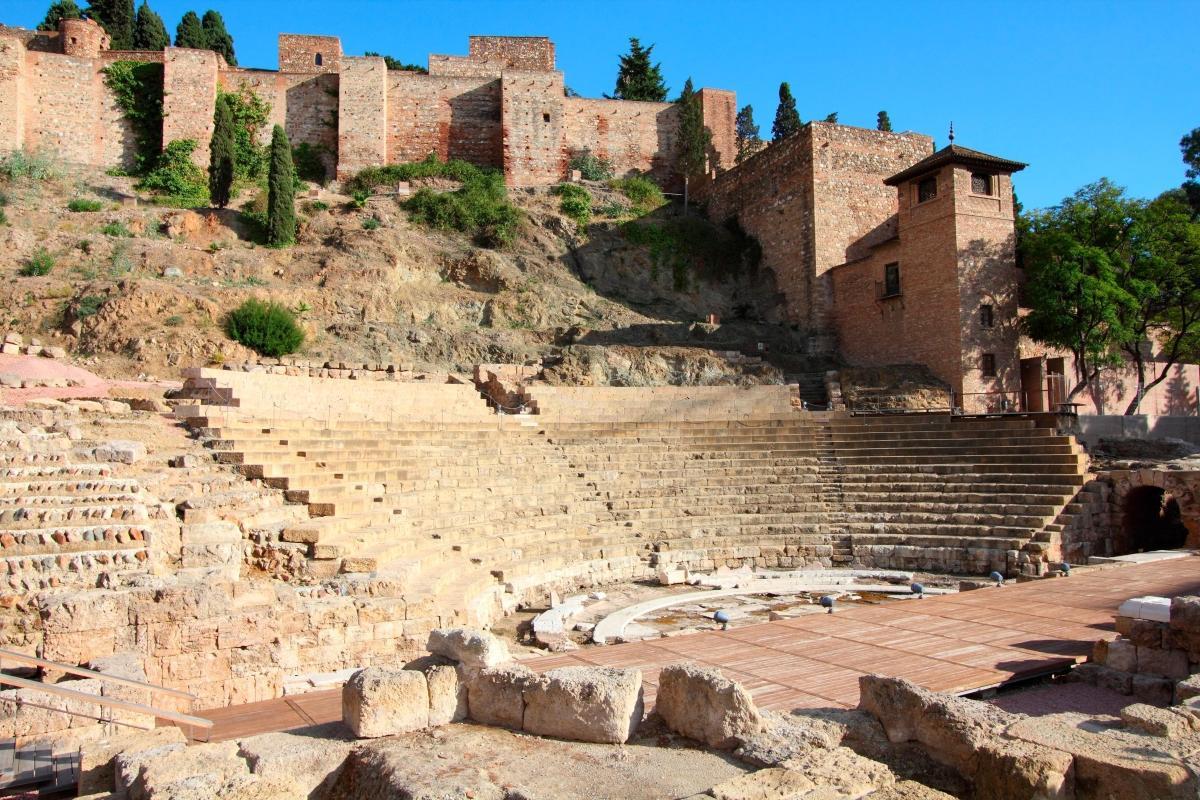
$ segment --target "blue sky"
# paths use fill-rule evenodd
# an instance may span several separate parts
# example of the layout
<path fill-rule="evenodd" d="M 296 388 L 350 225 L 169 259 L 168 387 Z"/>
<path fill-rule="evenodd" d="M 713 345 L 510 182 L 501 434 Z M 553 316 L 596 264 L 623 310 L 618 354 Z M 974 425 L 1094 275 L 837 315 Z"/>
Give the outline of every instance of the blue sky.
<path fill-rule="evenodd" d="M 841 123 L 874 127 L 877 110 L 888 109 L 895 129 L 926 132 L 944 146 L 949 122 L 953 119 L 959 144 L 1031 163 L 1017 178 L 1017 192 L 1028 208 L 1052 204 L 1086 183 L 1105 175 L 1140 196 L 1151 196 L 1183 181 L 1178 138 L 1200 124 L 1200 81 L 1195 38 L 1197 2 L 915 2 L 685 2 L 446 0 L 203 0 L 151 0 L 172 32 L 184 10 L 213 7 L 224 15 L 242 66 L 276 67 L 276 32 L 338 34 L 348 54 L 374 50 L 424 64 L 429 53 L 465 54 L 469 34 L 548 35 L 554 40 L 567 84 L 587 97 L 613 91 L 617 57 L 627 50 L 629 35 L 653 44 L 673 97 L 690 74 L 697 85 L 736 90 L 739 104 L 752 103 L 764 136 L 769 136 L 780 81 L 789 80 L 804 120 L 838 111 Z M 49 0 L 4 0 L 0 22 L 31 27 L 41 20 Z"/>

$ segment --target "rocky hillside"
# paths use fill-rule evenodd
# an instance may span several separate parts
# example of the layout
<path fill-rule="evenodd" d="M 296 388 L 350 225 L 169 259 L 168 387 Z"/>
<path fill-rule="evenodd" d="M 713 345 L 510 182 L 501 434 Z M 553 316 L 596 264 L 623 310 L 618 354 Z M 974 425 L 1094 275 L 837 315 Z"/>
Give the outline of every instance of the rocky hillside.
<path fill-rule="evenodd" d="M 346 196 L 314 187 L 298 204 L 301 220 L 297 246 L 277 251 L 255 243 L 252 227 L 237 210 L 248 196 L 222 211 L 173 209 L 155 205 L 135 190 L 131 178 L 62 169 L 54 178 L 0 180 L 6 224 L 0 225 L 3 327 L 67 348 L 74 358 L 104 376 L 174 377 L 181 366 L 250 360 L 255 356 L 223 334 L 223 316 L 249 296 L 280 302 L 297 311 L 308 336 L 301 355 L 312 359 L 404 363 L 425 371 L 466 372 L 478 363 L 545 361 L 551 381 L 606 384 L 701 383 L 780 381 L 785 372 L 804 367 L 801 334 L 779 324 L 782 309 L 770 273 L 754 265 L 754 243 L 735 229 L 715 226 L 668 206 L 639 218 L 621 194 L 598 184 L 590 187 L 594 215 L 585 227 L 559 212 L 560 198 L 543 189 L 509 193 L 523 214 L 516 242 L 502 250 L 477 247 L 462 233 L 435 231 L 413 222 L 394 196 L 374 195 L 360 208 Z M 725 355 L 762 350 L 777 366 Z M 73 200 L 99 201 L 97 211 L 68 211 Z M 45 275 L 23 275 L 34 262 L 49 269 Z M 719 315 L 720 325 L 705 324 L 709 314 Z"/>

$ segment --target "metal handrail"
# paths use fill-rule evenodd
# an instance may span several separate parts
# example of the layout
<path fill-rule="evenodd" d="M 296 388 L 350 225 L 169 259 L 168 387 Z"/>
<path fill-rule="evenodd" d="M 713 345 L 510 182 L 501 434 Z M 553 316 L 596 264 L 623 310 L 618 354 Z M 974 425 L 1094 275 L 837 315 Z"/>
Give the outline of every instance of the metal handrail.
<path fill-rule="evenodd" d="M 195 701 L 197 696 L 184 691 L 165 687 L 134 679 L 99 672 L 85 668 L 72 666 L 44 659 L 5 649 L 0 649 L 0 663 L 7 659 L 31 666 L 47 667 L 69 674 L 91 678 L 95 678 L 114 683 L 150 690 L 155 693 L 170 695 Z"/>

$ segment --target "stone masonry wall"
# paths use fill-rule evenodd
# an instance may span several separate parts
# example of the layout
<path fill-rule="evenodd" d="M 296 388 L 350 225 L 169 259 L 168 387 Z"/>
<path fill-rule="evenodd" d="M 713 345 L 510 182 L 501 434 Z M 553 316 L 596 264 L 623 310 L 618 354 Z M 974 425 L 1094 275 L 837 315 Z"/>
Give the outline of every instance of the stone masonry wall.
<path fill-rule="evenodd" d="M 545 37 L 473 36 L 469 36 L 469 57 L 476 60 L 492 61 L 504 63 L 506 69 L 525 71 L 555 71 L 555 47 L 552 41 Z"/>
<path fill-rule="evenodd" d="M 649 174 L 667 184 L 672 176 L 679 118 L 678 108 L 675 104 L 574 98 L 566 98 L 563 102 L 563 117 L 564 147 L 566 159 L 585 150 L 612 162 L 616 175 L 623 176 L 636 172 Z"/>
<path fill-rule="evenodd" d="M 736 95 L 733 91 L 703 88 L 699 92 L 702 107 L 704 124 L 712 132 L 712 143 L 709 169 L 730 169 L 736 164 L 737 146 L 735 123 L 737 110 Z"/>
<path fill-rule="evenodd" d="M 342 51 L 340 38 L 331 36 L 318 36 L 287 34 L 280 34 L 278 40 L 279 62 L 279 71 L 287 73 L 338 73 L 341 67 Z"/>
<path fill-rule="evenodd" d="M 388 126 L 388 71 L 381 57 L 347 57 L 342 60 L 339 87 L 338 178 L 347 177 L 363 167 L 387 164 Z"/>
<path fill-rule="evenodd" d="M 503 160 L 505 175 L 510 185 L 520 186 L 553 183 L 562 179 L 567 168 L 563 145 L 563 81 L 561 73 L 525 72 L 506 72 L 501 79 L 501 117 L 503 129 Z"/>
<path fill-rule="evenodd" d="M 173 141 L 187 139 L 196 140 L 197 146 L 193 153 L 193 161 L 204 168 L 208 166 L 219 68 L 225 62 L 216 53 L 206 50 L 167 48 L 164 65 L 163 132 L 164 146 Z"/>
<path fill-rule="evenodd" d="M 500 81 L 490 77 L 456 77 L 428 76 L 394 70 L 388 74 L 388 120 L 387 163 L 400 163 L 421 160 L 433 152 L 443 159 L 458 158 L 480 165 L 499 169 L 502 165 Z"/>
<path fill-rule="evenodd" d="M 26 50 L 20 38 L 0 35 L 0 151 L 19 149 L 24 140 L 26 92 L 25 84 L 26 58 Z"/>
<path fill-rule="evenodd" d="M 336 73 L 306 74 L 293 74 L 241 69 L 225 69 L 220 71 L 218 81 L 222 91 L 233 92 L 247 89 L 270 105 L 269 118 L 261 133 L 259 144 L 269 144 L 272 126 L 278 124 L 283 126 L 293 146 L 304 142 L 318 148 L 326 162 L 328 172 L 332 176 L 337 152 L 337 133 L 339 77 Z"/>

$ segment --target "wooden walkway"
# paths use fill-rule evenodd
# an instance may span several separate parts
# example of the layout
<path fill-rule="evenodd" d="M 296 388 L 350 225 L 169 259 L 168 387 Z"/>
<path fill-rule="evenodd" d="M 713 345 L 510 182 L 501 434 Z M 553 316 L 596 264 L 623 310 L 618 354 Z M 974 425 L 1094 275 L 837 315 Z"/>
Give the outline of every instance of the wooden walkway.
<path fill-rule="evenodd" d="M 748 687 L 760 707 L 771 709 L 853 707 L 858 703 L 858 676 L 869 673 L 902 676 L 933 690 L 962 694 L 1056 671 L 1085 659 L 1097 639 L 1114 638 L 1113 615 L 1120 602 L 1138 595 L 1200 594 L 1200 559 L 1190 556 L 1165 561 L 1076 571 L 1071 577 L 1018 584 L 875 606 L 861 606 L 789 620 L 628 644 L 585 648 L 572 653 L 534 658 L 524 662 L 538 671 L 573 665 L 634 667 L 643 671 L 648 706 L 655 693 L 661 666 L 687 660 L 720 668 L 724 674 Z M 213 741 L 340 720 L 340 690 L 333 690 L 197 713 L 214 720 Z"/>

